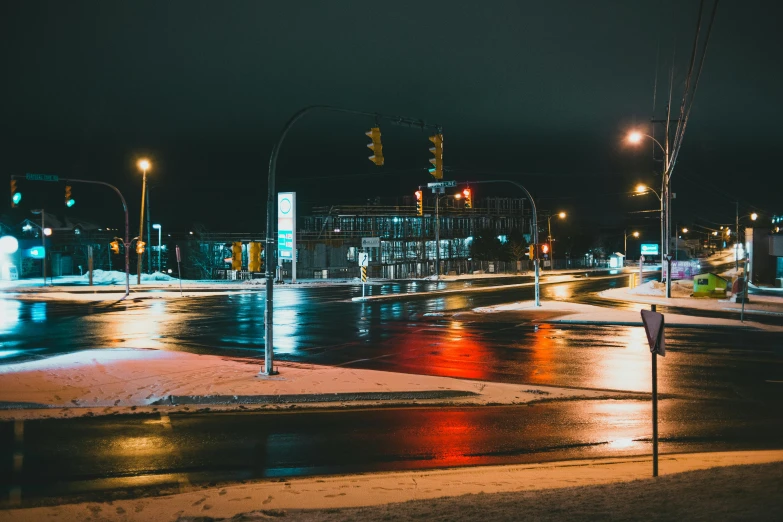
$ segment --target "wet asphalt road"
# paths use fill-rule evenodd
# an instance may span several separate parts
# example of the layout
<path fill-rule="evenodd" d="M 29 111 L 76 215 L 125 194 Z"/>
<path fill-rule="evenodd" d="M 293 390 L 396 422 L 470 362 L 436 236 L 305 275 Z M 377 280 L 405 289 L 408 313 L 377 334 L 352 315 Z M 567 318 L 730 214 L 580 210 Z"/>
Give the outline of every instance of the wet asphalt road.
<path fill-rule="evenodd" d="M 552 460 L 649 453 L 649 401 L 616 400 L 538 404 L 524 407 L 365 410 L 335 412 L 206 414 L 88 419 L 24 422 L 23 442 L 14 442 L 14 424 L 0 423 L 0 478 L 8 488 L 19 488 L 24 502 L 54 496 L 150 487 L 157 492 L 184 482 L 196 483 L 279 476 Z M 274 294 L 277 359 L 515 383 L 555 385 L 618 390 L 650 391 L 650 354 L 641 327 L 536 325 L 501 314 L 486 316 L 457 313 L 481 306 L 533 298 L 533 286 L 499 291 L 454 294 L 359 303 L 349 301 L 361 288 L 281 288 Z M 779 334 L 756 331 L 667 328 L 667 356 L 659 364 L 661 452 L 783 447 L 783 354 Z M 257 357 L 263 354 L 263 294 L 258 292 L 235 295 L 132 302 L 113 305 L 0 300 L 0 358 L 5 363 L 91 348 L 138 347 Z M 627 276 L 571 280 L 542 287 L 543 299 L 591 300 L 590 293 L 627 283 Z M 406 290 L 406 284 L 373 287 L 374 293 Z M 22 469 L 12 473 L 14 451 L 24 455 Z M 456 288 L 465 283 L 425 283 L 426 287 Z"/>
<path fill-rule="evenodd" d="M 171 493 L 184 486 L 278 477 L 532 462 L 650 454 L 650 401 L 628 400 L 548 403 L 513 407 L 419 408 L 290 413 L 251 413 L 154 415 L 23 422 L 23 440 L 15 442 L 11 423 L 0 424 L 0 484 L 21 498 L 25 506 L 57 500 L 120 498 L 127 495 Z M 660 452 L 665 453 L 773 448 L 783 445 L 783 421 L 779 413 L 757 403 L 674 400 L 660 401 Z M 18 469 L 13 473 L 13 451 L 23 456 Z"/>

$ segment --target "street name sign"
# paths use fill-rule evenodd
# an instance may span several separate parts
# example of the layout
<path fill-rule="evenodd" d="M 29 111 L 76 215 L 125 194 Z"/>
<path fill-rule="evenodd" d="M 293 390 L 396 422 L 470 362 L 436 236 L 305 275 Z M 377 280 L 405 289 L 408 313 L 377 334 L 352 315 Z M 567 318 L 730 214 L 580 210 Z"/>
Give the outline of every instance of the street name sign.
<path fill-rule="evenodd" d="M 369 263 L 369 254 L 364 252 L 363 253 L 359 253 L 359 265 L 362 267 L 367 267 Z"/>
<path fill-rule="evenodd" d="M 665 357 L 664 315 L 660 313 L 647 310 L 641 310 L 641 315 L 651 352 Z"/>
<path fill-rule="evenodd" d="M 32 181 L 43 181 L 58 182 L 60 178 L 56 175 L 38 174 L 30 173 L 25 174 L 25 179 Z"/>
<path fill-rule="evenodd" d="M 361 244 L 362 248 L 380 248 L 381 244 L 380 237 L 369 237 L 361 239 Z"/>
<path fill-rule="evenodd" d="M 428 188 L 437 188 L 456 187 L 456 181 L 452 180 L 451 181 L 431 182 L 427 184 Z"/>

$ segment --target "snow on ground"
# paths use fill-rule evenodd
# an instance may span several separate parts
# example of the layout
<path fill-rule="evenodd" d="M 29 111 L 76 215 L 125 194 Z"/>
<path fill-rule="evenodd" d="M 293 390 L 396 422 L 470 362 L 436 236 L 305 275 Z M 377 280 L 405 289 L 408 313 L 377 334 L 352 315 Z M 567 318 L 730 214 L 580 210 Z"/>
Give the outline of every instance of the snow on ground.
<path fill-rule="evenodd" d="M 265 396 L 376 392 L 394 393 L 416 391 L 454 390 L 476 393 L 474 397 L 450 398 L 447 402 L 456 404 L 522 403 L 543 398 L 552 399 L 607 396 L 602 392 L 473 381 L 451 378 L 289 363 L 279 364 L 280 375 L 270 377 L 258 376 L 263 364 L 259 359 L 238 359 L 171 351 L 140 349 L 106 349 L 87 350 L 33 361 L 0 366 L 0 403 L 32 403 L 59 410 L 6 410 L 0 412 L 2 418 L 21 418 L 63 415 L 62 408 L 83 408 L 101 408 L 97 413 L 115 413 L 117 408 L 147 406 L 170 396 Z M 431 399 L 414 401 L 421 404 L 445 400 Z M 77 415 L 81 412 L 69 412 L 67 416 Z M 307 402 L 308 407 L 318 404 Z"/>
<path fill-rule="evenodd" d="M 649 310 L 649 305 L 643 302 L 637 302 L 634 310 L 612 308 L 562 301 L 551 301 L 547 300 L 541 302 L 541 307 L 536 307 L 534 301 L 526 301 L 485 307 L 475 308 L 472 312 L 486 314 L 505 312 L 519 312 L 527 315 L 535 321 L 537 315 L 543 315 L 539 322 L 550 323 L 580 324 L 635 325 L 642 326 L 640 311 L 644 309 Z M 766 325 L 749 321 L 732 320 L 675 314 L 666 314 L 666 326 L 731 327 L 743 327 L 783 332 L 783 326 Z M 667 299 L 664 304 L 677 305 Z M 629 296 L 627 300 L 632 302 L 633 296 Z"/>
<path fill-rule="evenodd" d="M 467 501 L 489 520 L 515 520 L 523 518 L 518 510 L 500 511 L 505 507 L 493 493 L 514 492 L 528 497 L 533 493 L 560 489 L 567 494 L 573 491 L 573 498 L 566 505 L 588 505 L 595 511 L 601 504 L 612 506 L 611 500 L 597 501 L 594 492 L 577 488 L 588 486 L 606 485 L 601 491 L 611 496 L 615 491 L 608 484 L 628 485 L 622 491 L 652 487 L 652 480 L 669 484 L 668 490 L 655 491 L 655 499 L 677 494 L 681 490 L 692 491 L 694 487 L 689 481 L 695 474 L 679 475 L 684 484 L 671 483 L 672 475 L 726 467 L 777 463 L 783 461 L 783 450 L 763 450 L 756 451 L 719 452 L 664 455 L 659 456 L 660 479 L 650 479 L 650 459 L 638 456 L 525 464 L 461 467 L 446 469 L 413 470 L 312 477 L 275 478 L 240 484 L 188 488 L 182 485 L 180 493 L 131 499 L 117 499 L 105 502 L 88 502 L 0 511 L 0 520 L 23 522 L 54 520 L 65 522 L 91 520 L 116 521 L 151 520 L 264 520 L 278 518 L 297 519 L 301 509 L 337 509 L 436 499 L 472 495 L 456 501 Z M 399 504 L 385 509 L 369 520 L 434 519 L 444 512 L 430 509 L 429 518 L 423 517 L 421 509 L 405 513 Z M 694 502 L 698 513 L 699 503 L 714 503 L 707 485 L 714 485 L 714 481 L 704 485 Z M 545 497 L 549 502 L 534 505 L 535 513 L 553 513 L 551 497 Z M 343 514 L 332 512 L 331 520 L 344 519 L 363 520 L 362 513 Z M 736 485 L 732 494 L 748 502 Z M 457 520 L 474 520 L 450 513 Z"/>
<path fill-rule="evenodd" d="M 666 292 L 666 284 L 658 281 L 650 281 L 628 290 L 628 293 L 632 295 L 642 295 L 663 297 Z M 693 280 L 683 280 L 681 281 L 672 281 L 672 297 L 690 297 L 693 292 Z"/>
<path fill-rule="evenodd" d="M 598 296 L 609 299 L 618 300 L 640 304 L 656 304 L 703 310 L 726 311 L 732 311 L 739 314 L 742 308 L 742 303 L 733 302 L 729 297 L 723 299 L 711 298 L 694 298 L 684 292 L 685 285 L 682 285 L 683 291 L 678 294 L 673 291 L 673 298 L 667 298 L 661 293 L 634 293 L 638 289 L 620 288 L 611 289 L 599 292 Z M 749 302 L 745 303 L 745 313 L 750 317 L 761 315 L 776 316 L 783 317 L 783 296 L 750 294 Z M 746 321 L 745 324 L 753 324 Z M 763 327 L 769 329 L 775 327 Z"/>

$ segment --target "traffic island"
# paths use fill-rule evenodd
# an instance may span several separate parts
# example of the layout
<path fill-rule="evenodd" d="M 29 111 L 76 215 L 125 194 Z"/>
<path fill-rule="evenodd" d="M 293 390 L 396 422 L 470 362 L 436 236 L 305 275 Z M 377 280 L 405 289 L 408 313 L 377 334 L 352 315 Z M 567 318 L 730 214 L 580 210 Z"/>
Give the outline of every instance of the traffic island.
<path fill-rule="evenodd" d="M 299 407 L 316 408 L 339 408 L 352 406 L 427 405 L 508 405 L 550 400 L 646 397 L 643 393 L 497 383 L 453 378 L 284 362 L 276 364 L 280 374 L 273 377 L 259 376 L 262 360 L 223 357 L 162 350 L 121 348 L 117 349 L 93 349 L 32 361 L 0 366 L 0 419 L 66 418 L 80 416 L 147 413 L 151 412 L 257 410 Z"/>

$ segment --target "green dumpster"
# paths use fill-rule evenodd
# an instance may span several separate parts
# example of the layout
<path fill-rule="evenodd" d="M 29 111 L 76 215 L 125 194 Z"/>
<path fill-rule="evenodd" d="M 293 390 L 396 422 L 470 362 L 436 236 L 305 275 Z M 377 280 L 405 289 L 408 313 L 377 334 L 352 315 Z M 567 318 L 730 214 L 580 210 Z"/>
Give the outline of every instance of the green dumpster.
<path fill-rule="evenodd" d="M 725 279 L 713 273 L 707 273 L 694 276 L 693 295 L 695 297 L 725 297 L 727 289 L 728 281 Z"/>

